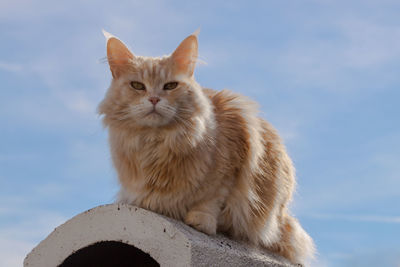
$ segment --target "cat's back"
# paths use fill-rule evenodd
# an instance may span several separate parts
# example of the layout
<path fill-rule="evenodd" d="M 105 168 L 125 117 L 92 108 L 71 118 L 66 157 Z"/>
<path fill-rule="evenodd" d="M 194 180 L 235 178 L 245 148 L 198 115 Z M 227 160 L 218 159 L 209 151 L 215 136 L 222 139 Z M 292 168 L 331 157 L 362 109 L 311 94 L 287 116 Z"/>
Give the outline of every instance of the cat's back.
<path fill-rule="evenodd" d="M 225 89 L 221 91 L 217 91 L 212 89 L 204 88 L 203 91 L 209 98 L 214 108 L 216 119 L 220 126 L 225 128 L 227 127 L 233 129 L 241 129 L 245 130 L 250 127 L 260 128 L 259 124 L 260 124 L 259 118 L 257 117 L 258 113 L 258 104 L 249 98 L 245 96 Z"/>
<path fill-rule="evenodd" d="M 203 91 L 209 98 L 213 106 L 217 124 L 221 131 L 230 131 L 231 136 L 239 134 L 244 139 L 250 142 L 258 142 L 258 140 L 262 140 L 275 143 L 281 143 L 281 140 L 277 132 L 272 125 L 265 120 L 259 117 L 259 107 L 258 103 L 243 95 L 227 90 L 218 91 L 212 89 L 204 88 Z"/>
<path fill-rule="evenodd" d="M 256 175 L 252 178 L 261 179 L 260 184 L 265 184 L 267 180 L 276 182 L 277 177 L 281 177 L 281 181 L 286 185 L 279 186 L 291 192 L 294 184 L 294 170 L 292 162 L 279 135 L 273 126 L 265 120 L 259 117 L 259 113 L 258 104 L 247 97 L 228 90 L 217 91 L 210 89 L 203 89 L 204 93 L 208 96 L 214 107 L 214 111 L 218 130 L 217 139 L 217 144 L 220 158 L 224 161 L 221 165 L 226 164 L 233 167 L 237 170 L 261 170 L 263 176 Z"/>
<path fill-rule="evenodd" d="M 283 146 L 281 138 L 274 127 L 268 122 L 259 116 L 259 104 L 246 96 L 224 89 L 226 90 L 219 91 L 207 88 L 203 88 L 203 92 L 208 96 L 214 108 L 214 111 L 218 126 L 220 127 L 222 131 L 227 131 L 232 130 L 231 135 L 239 134 L 242 138 L 252 142 L 262 141 L 262 143 L 273 143 L 274 145 Z M 258 145 L 264 146 L 259 143 Z"/>
<path fill-rule="evenodd" d="M 247 97 L 231 91 L 227 90 L 218 91 L 210 89 L 203 89 L 204 93 L 209 97 L 213 106 L 218 130 L 217 138 L 219 150 L 223 157 L 230 161 L 230 165 L 239 164 L 240 168 L 244 168 L 249 167 L 253 169 L 264 156 L 267 147 L 274 150 L 285 153 L 284 149 L 281 149 L 281 141 L 275 129 L 269 123 L 258 116 L 259 111 L 257 103 Z"/>
<path fill-rule="evenodd" d="M 238 145 L 241 144 L 243 148 L 248 150 L 251 142 L 256 140 L 262 127 L 262 123 L 257 116 L 258 111 L 258 107 L 257 103 L 246 97 L 228 90 L 218 91 L 206 88 L 202 90 L 208 97 L 212 104 L 218 129 L 218 134 L 224 136 L 234 142 Z"/>

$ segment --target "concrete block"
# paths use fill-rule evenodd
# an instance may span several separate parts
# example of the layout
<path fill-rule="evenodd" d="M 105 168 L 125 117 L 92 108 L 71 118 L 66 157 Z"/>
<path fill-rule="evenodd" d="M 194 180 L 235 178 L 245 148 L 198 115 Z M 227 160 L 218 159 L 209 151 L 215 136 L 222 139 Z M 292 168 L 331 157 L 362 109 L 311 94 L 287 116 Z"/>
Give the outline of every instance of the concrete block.
<path fill-rule="evenodd" d="M 78 261 L 83 266 L 84 261 L 100 260 L 105 267 L 107 261 L 120 262 L 109 266 L 158 266 L 171 266 L 175 267 L 184 266 L 293 266 L 286 259 L 229 239 L 221 235 L 211 237 L 195 230 L 181 222 L 134 206 L 122 204 L 111 204 L 93 208 L 74 217 L 58 227 L 45 239 L 36 246 L 26 257 L 24 261 L 24 267 L 32 267 L 75 266 Z M 142 264 L 135 265 L 138 261 Z"/>

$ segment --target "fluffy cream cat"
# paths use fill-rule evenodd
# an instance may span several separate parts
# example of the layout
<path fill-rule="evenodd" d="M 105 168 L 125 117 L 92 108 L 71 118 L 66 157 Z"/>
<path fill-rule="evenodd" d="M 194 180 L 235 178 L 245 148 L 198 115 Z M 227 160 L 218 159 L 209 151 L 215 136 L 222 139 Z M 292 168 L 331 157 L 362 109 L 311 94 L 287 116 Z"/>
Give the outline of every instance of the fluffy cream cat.
<path fill-rule="evenodd" d="M 295 186 L 294 168 L 277 133 L 269 123 L 257 116 L 257 105 L 245 97 L 226 90 L 218 91 L 203 88 L 195 81 L 194 72 L 198 51 L 197 33 L 186 38 L 171 55 L 158 58 L 136 56 L 117 38 L 105 32 L 107 39 L 107 55 L 113 79 L 105 98 L 99 106 L 99 113 L 104 115 L 103 122 L 108 129 L 112 157 L 121 185 L 119 202 L 132 204 L 181 220 L 206 234 L 213 235 L 218 231 L 238 240 L 243 240 L 282 255 L 295 263 L 304 264 L 313 253 L 313 241 L 302 228 L 296 219 L 289 215 L 287 206 Z"/>

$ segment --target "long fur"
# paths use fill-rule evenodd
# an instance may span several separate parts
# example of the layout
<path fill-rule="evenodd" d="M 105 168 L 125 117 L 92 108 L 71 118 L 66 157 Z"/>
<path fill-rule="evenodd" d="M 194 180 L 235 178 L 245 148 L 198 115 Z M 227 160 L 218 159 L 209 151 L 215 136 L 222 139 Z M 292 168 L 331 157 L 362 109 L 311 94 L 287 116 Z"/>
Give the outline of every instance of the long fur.
<path fill-rule="evenodd" d="M 197 36 L 190 35 L 172 55 L 161 58 L 151 58 L 132 56 L 127 61 L 111 64 L 113 58 L 128 54 L 122 43 L 111 47 L 108 39 L 109 62 L 114 78 L 105 98 L 99 107 L 99 113 L 104 115 L 103 122 L 108 128 L 112 158 L 121 184 L 119 202 L 133 204 L 183 221 L 201 231 L 211 235 L 220 232 L 280 254 L 295 263 L 305 264 L 314 252 L 313 242 L 294 217 L 290 216 L 287 208 L 295 186 L 295 175 L 293 165 L 277 133 L 269 123 L 258 117 L 257 104 L 245 97 L 226 90 L 220 92 L 203 88 L 194 80 L 192 59 L 197 57 Z M 139 81 L 146 85 L 146 91 L 137 91 L 129 85 L 131 81 Z M 162 89 L 164 84 L 176 80 L 179 84 L 176 89 L 168 91 Z M 155 95 L 162 100 L 154 106 L 147 99 Z M 157 114 L 148 114 L 155 107 Z M 185 62 L 181 57 L 190 59 Z"/>

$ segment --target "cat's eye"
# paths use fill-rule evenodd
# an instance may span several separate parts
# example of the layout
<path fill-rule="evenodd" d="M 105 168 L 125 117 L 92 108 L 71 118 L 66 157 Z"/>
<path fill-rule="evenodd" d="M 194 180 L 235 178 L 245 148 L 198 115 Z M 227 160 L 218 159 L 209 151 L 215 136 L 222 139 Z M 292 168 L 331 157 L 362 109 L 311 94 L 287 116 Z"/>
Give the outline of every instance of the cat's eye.
<path fill-rule="evenodd" d="M 170 90 L 174 89 L 178 86 L 178 82 L 168 82 L 170 83 L 166 83 L 163 88 L 165 90 Z"/>
<path fill-rule="evenodd" d="M 146 89 L 144 84 L 136 81 L 132 81 L 130 84 L 132 88 L 136 89 L 137 90 L 144 90 Z"/>

